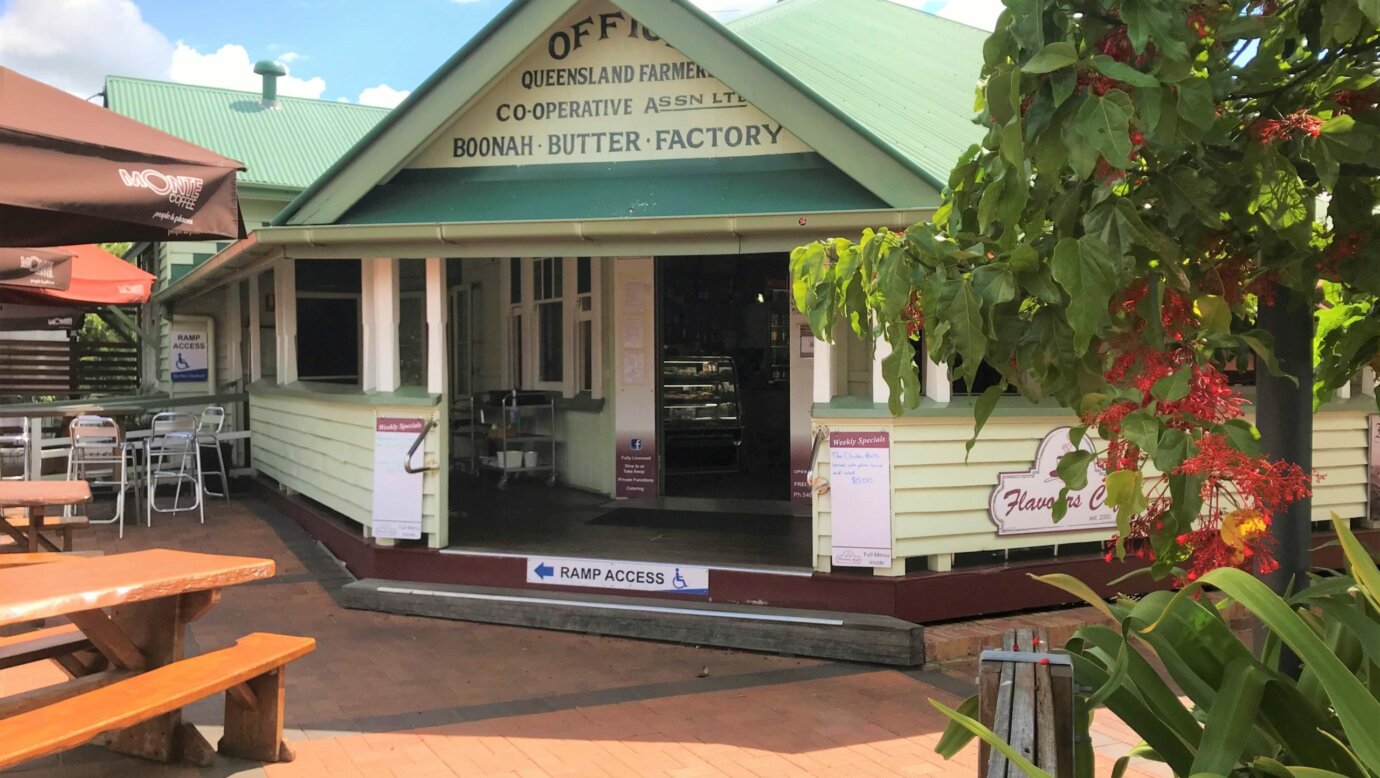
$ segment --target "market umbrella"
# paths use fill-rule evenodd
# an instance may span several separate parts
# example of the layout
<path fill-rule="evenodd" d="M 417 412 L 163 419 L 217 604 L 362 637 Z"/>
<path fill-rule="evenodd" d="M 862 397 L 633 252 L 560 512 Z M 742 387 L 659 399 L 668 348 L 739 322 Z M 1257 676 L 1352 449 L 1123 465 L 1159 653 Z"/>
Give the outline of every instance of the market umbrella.
<path fill-rule="evenodd" d="M 216 239 L 245 237 L 235 185 L 236 172 L 244 165 L 0 66 L 0 246 L 48 246 L 78 242 Z"/>
<path fill-rule="evenodd" d="M 51 248 L 0 248 L 0 286 L 15 286 L 25 288 L 37 288 L 66 290 L 70 284 L 71 272 L 70 260 L 74 255 L 70 250 Z"/>
<path fill-rule="evenodd" d="M 39 303 L 55 304 L 74 303 L 92 306 L 138 304 L 147 302 L 156 277 L 95 245 L 89 245 L 67 246 L 52 249 L 70 254 L 68 265 L 70 279 L 66 289 L 44 288 L 13 289 L 12 294 Z"/>
<path fill-rule="evenodd" d="M 0 332 L 43 330 L 71 330 L 80 327 L 84 321 L 86 310 L 75 304 L 62 304 L 57 301 L 37 302 L 18 293 L 0 291 Z"/>

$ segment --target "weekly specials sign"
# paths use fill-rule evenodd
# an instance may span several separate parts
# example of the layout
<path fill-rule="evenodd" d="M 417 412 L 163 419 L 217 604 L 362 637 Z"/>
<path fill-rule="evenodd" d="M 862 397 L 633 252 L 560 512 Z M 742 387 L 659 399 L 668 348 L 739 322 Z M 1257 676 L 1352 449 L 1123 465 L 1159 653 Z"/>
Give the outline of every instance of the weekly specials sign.
<path fill-rule="evenodd" d="M 999 535 L 1063 532 L 1115 527 L 1115 511 L 1106 505 L 1105 473 L 1096 462 L 1089 465 L 1086 488 L 1067 494 L 1068 510 L 1064 518 L 1056 524 L 1053 520 L 1053 508 L 1063 484 L 1056 471 L 1060 457 L 1074 449 L 1069 433 L 1070 427 L 1059 427 L 1047 433 L 1037 449 L 1034 465 L 1029 471 L 1000 473 L 998 483 L 991 495 L 989 509 Z M 1096 448 L 1086 435 L 1080 440 L 1079 448 L 1096 454 Z"/>
<path fill-rule="evenodd" d="M 749 156 L 809 152 L 805 144 L 624 11 L 598 0 L 581 4 L 528 50 L 519 63 L 410 165 L 419 168 L 470 167 Z"/>

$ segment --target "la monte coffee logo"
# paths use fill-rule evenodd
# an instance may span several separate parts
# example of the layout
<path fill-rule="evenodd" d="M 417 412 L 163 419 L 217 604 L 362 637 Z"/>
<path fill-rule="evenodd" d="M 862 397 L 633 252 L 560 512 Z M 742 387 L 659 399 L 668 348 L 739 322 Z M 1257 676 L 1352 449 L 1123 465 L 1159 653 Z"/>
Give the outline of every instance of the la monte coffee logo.
<path fill-rule="evenodd" d="M 1053 507 L 1064 484 L 1055 471 L 1062 455 L 1074 450 L 1069 427 L 1059 427 L 1049 432 L 1039 444 L 1032 470 L 1001 473 L 990 497 L 989 512 L 1001 535 L 1080 531 L 1115 526 L 1115 510 L 1106 505 L 1105 471 L 1095 462 L 1089 466 L 1086 488 L 1067 495 L 1068 510 L 1064 518 L 1056 524 L 1053 519 Z M 1096 447 L 1086 434 L 1079 443 L 1080 449 L 1096 454 Z"/>

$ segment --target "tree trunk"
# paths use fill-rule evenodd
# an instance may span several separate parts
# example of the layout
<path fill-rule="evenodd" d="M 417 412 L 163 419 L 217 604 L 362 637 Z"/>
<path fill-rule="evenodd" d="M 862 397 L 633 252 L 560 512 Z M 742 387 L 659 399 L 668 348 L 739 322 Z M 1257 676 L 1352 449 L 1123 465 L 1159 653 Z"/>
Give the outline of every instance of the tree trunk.
<path fill-rule="evenodd" d="M 1256 425 L 1260 432 L 1265 453 L 1271 458 L 1295 463 L 1306 473 L 1312 473 L 1313 410 L 1312 405 L 1314 318 L 1306 297 L 1276 285 L 1273 304 L 1260 304 L 1257 325 L 1273 335 L 1279 366 L 1288 377 L 1272 375 L 1261 361 L 1257 360 Z M 1296 592 L 1307 586 L 1310 565 L 1311 525 L 1311 499 L 1303 499 L 1294 503 L 1285 511 L 1273 517 L 1272 529 L 1279 569 L 1265 579 L 1277 593 Z M 1298 677 L 1298 659 L 1284 646 L 1280 670 L 1294 677 Z"/>

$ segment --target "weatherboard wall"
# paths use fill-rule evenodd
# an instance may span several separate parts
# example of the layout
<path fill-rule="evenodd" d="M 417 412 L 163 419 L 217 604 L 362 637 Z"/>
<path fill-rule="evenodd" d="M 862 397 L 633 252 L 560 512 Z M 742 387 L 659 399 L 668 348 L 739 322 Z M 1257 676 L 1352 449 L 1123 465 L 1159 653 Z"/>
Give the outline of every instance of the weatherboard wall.
<path fill-rule="evenodd" d="M 831 411 L 827 405 L 816 405 L 813 423 L 828 426 L 833 432 L 888 430 L 892 440 L 891 465 L 895 575 L 904 572 L 904 558 L 1071 544 L 1107 540 L 1110 531 L 1085 531 L 1032 535 L 998 536 L 987 506 L 999 473 L 1029 471 L 1039 442 L 1050 429 L 1075 423 L 1073 417 L 1037 412 L 1014 401 L 1015 412 L 998 409 L 986 426 L 966 462 L 964 446 L 972 431 L 971 408 L 924 408 L 913 414 L 893 419 L 882 407 L 864 413 Z M 1314 488 L 1313 519 L 1327 521 L 1334 512 L 1346 519 L 1364 516 L 1366 501 L 1366 416 L 1375 411 L 1374 399 L 1368 397 L 1333 402 L 1315 414 L 1314 464 L 1321 477 Z M 817 570 L 830 570 L 832 501 L 827 493 L 815 500 L 815 557 Z M 819 461 L 819 473 L 828 478 L 828 450 L 824 446 Z"/>

